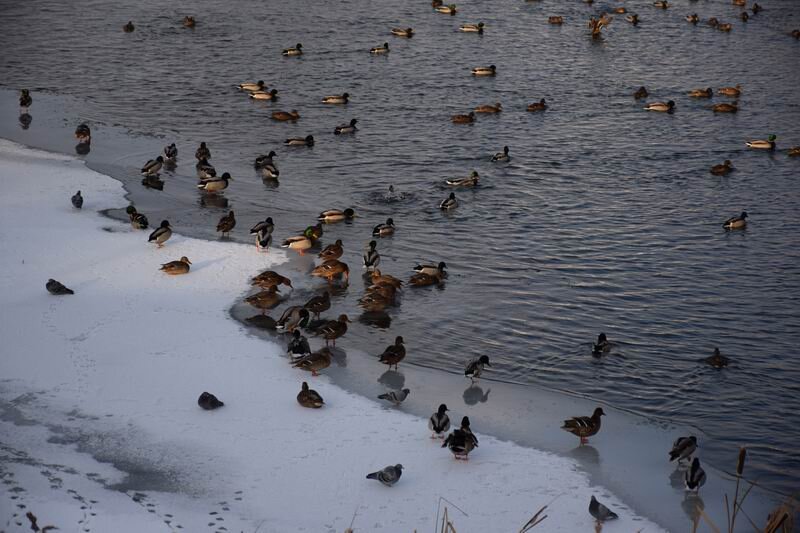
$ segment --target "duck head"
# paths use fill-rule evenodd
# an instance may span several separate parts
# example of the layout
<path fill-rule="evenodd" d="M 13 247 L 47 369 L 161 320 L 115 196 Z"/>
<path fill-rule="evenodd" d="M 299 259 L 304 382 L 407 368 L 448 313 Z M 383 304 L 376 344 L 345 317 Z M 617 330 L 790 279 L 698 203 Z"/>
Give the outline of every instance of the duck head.
<path fill-rule="evenodd" d="M 595 409 L 593 414 L 592 417 L 594 418 L 598 418 L 605 415 L 605 414 L 602 408 L 599 407 Z"/>
<path fill-rule="evenodd" d="M 448 409 L 446 405 L 447 404 L 441 404 L 438 409 L 437 412 L 439 415 L 443 415 Z"/>
<path fill-rule="evenodd" d="M 489 361 L 489 357 L 485 355 L 483 355 L 479 358 L 479 362 L 484 365 L 487 366 L 491 367 L 492 366 Z"/>

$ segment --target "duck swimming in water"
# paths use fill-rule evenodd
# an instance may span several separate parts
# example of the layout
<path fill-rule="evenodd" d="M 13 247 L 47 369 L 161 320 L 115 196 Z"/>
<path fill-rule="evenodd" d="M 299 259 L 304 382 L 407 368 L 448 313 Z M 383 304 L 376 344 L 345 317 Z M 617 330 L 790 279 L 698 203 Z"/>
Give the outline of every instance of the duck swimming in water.
<path fill-rule="evenodd" d="M 492 162 L 507 162 L 511 160 L 509 153 L 509 147 L 504 145 L 503 151 L 498 153 L 494 154 L 491 159 Z"/>
<path fill-rule="evenodd" d="M 600 357 L 609 353 L 611 349 L 611 343 L 608 341 L 605 333 L 600 333 L 597 338 L 597 342 L 593 344 L 592 356 L 596 357 Z"/>
<path fill-rule="evenodd" d="M 201 161 L 211 159 L 211 155 L 210 151 L 205 142 L 201 142 L 198 148 L 195 153 L 195 156 L 198 161 Z"/>
<path fill-rule="evenodd" d="M 123 26 L 123 31 L 127 33 L 132 33 L 135 29 L 135 27 L 131 20 Z"/>
<path fill-rule="evenodd" d="M 331 104 L 347 104 L 349 100 L 349 95 L 346 91 L 344 94 L 338 95 L 325 96 L 322 100 L 322 103 Z"/>
<path fill-rule="evenodd" d="M 688 437 L 680 437 L 674 441 L 673 445 L 669 453 L 669 461 L 671 462 L 677 459 L 679 465 L 683 461 L 690 461 L 693 453 L 697 450 L 697 439 L 694 435 Z"/>
<path fill-rule="evenodd" d="M 484 22 L 480 22 L 476 24 L 472 23 L 464 24 L 459 27 L 459 31 L 464 32 L 472 32 L 482 34 L 484 30 Z"/>
<path fill-rule="evenodd" d="M 439 207 L 441 210 L 448 211 L 454 209 L 458 206 L 458 202 L 456 198 L 454 193 L 450 193 L 448 197 L 440 202 Z"/>
<path fill-rule="evenodd" d="M 238 85 L 237 88 L 242 91 L 254 92 L 259 91 L 265 91 L 267 88 L 263 80 L 260 80 L 256 82 L 244 82 Z"/>
<path fill-rule="evenodd" d="M 475 121 L 475 112 L 471 112 L 468 114 L 458 114 L 451 117 L 452 122 L 458 124 L 469 124 Z"/>
<path fill-rule="evenodd" d="M 653 102 L 646 105 L 644 109 L 651 111 L 660 112 L 673 113 L 674 111 L 675 105 L 674 101 L 670 100 L 666 102 Z"/>
<path fill-rule="evenodd" d="M 268 91 L 261 91 L 253 92 L 248 96 L 252 99 L 257 100 L 267 100 L 274 101 L 278 99 L 278 91 L 274 88 Z"/>
<path fill-rule="evenodd" d="M 409 38 L 413 37 L 414 32 L 412 28 L 408 28 L 404 29 L 400 28 L 391 28 L 391 34 L 400 37 L 404 37 Z"/>
<path fill-rule="evenodd" d="M 483 66 L 477 67 L 472 68 L 471 72 L 473 76 L 496 76 L 496 65 L 491 65 L 487 67 Z"/>
<path fill-rule="evenodd" d="M 209 193 L 215 193 L 224 191 L 229 185 L 229 181 L 234 180 L 227 171 L 218 178 L 211 178 L 203 181 L 197 185 L 197 188 Z"/>
<path fill-rule="evenodd" d="M 690 97 L 701 98 L 711 98 L 713 95 L 713 91 L 710 87 L 705 89 L 695 89 L 691 90 L 688 94 Z"/>
<path fill-rule="evenodd" d="M 649 94 L 647 90 L 644 86 L 641 86 L 634 94 L 634 98 L 637 99 L 641 99 L 645 98 L 650 95 Z"/>
<path fill-rule="evenodd" d="M 547 106 L 545 98 L 541 98 L 539 102 L 530 103 L 527 107 L 527 111 L 532 112 L 543 111 L 547 109 Z"/>
<path fill-rule="evenodd" d="M 326 223 L 333 223 L 345 220 L 352 220 L 356 216 L 353 208 L 348 208 L 344 210 L 331 209 L 321 212 L 316 219 Z"/>
<path fill-rule="evenodd" d="M 445 183 L 450 186 L 467 187 L 473 187 L 478 185 L 479 180 L 479 176 L 476 171 L 472 171 L 470 175 L 466 177 L 458 178 L 449 178 L 445 180 Z"/>
<path fill-rule="evenodd" d="M 370 241 L 368 249 L 364 252 L 363 259 L 363 263 L 367 271 L 371 271 L 378 267 L 380 263 L 380 253 L 376 250 L 377 242 L 373 240 L 374 241 Z"/>
<path fill-rule="evenodd" d="M 163 156 L 164 162 L 174 163 L 177 159 L 178 151 L 177 147 L 175 143 L 171 143 L 171 144 L 165 147 L 163 151 Z"/>
<path fill-rule="evenodd" d="M 354 134 L 357 130 L 356 124 L 358 119 L 351 119 L 350 124 L 343 124 L 335 127 L 334 132 L 335 135 L 350 134 Z"/>
<path fill-rule="evenodd" d="M 163 165 L 164 158 L 162 156 L 158 156 L 155 160 L 150 160 L 143 166 L 141 170 L 141 174 L 148 177 L 157 176 Z"/>
<path fill-rule="evenodd" d="M 767 140 L 757 140 L 746 142 L 746 146 L 752 149 L 773 150 L 775 149 L 776 145 L 775 141 L 777 137 L 774 135 L 770 135 Z"/>
<path fill-rule="evenodd" d="M 714 351 L 712 355 L 704 359 L 704 362 L 717 369 L 721 369 L 727 367 L 729 364 L 729 358 L 721 354 L 720 349 L 715 347 Z"/>
<path fill-rule="evenodd" d="M 313 135 L 309 135 L 304 138 L 290 138 L 285 140 L 284 144 L 288 146 L 298 146 L 313 147 L 315 143 Z"/>
<path fill-rule="evenodd" d="M 434 8 L 437 13 L 444 14 L 455 15 L 457 12 L 457 8 L 455 4 L 451 4 L 449 5 L 439 5 Z"/>
<path fill-rule="evenodd" d="M 481 105 L 472 110 L 476 113 L 485 113 L 489 114 L 498 113 L 502 112 L 502 104 L 498 102 L 493 105 L 489 104 Z"/>
<path fill-rule="evenodd" d="M 443 277 L 447 274 L 445 270 L 447 267 L 446 263 L 442 261 L 437 264 L 419 264 L 412 268 L 417 273 L 421 273 L 429 275 L 438 275 Z"/>
<path fill-rule="evenodd" d="M 730 173 L 734 169 L 730 160 L 725 160 L 722 164 L 718 164 L 711 167 L 710 172 L 715 175 L 726 175 Z"/>
<path fill-rule="evenodd" d="M 374 236 L 383 237 L 393 235 L 395 231 L 395 226 L 392 218 L 387 218 L 386 222 L 377 225 L 373 228 L 372 235 Z"/>
<path fill-rule="evenodd" d="M 731 103 L 719 103 L 712 106 L 712 110 L 716 113 L 734 113 L 738 112 L 738 102 Z"/>
<path fill-rule="evenodd" d="M 297 43 L 295 47 L 291 47 L 283 50 L 282 53 L 283 56 L 291 57 L 292 56 L 299 56 L 303 54 L 302 45 L 301 43 Z"/>
<path fill-rule="evenodd" d="M 371 48 L 370 51 L 371 54 L 376 55 L 386 54 L 390 51 L 388 43 L 385 43 L 381 46 L 379 46 Z"/>

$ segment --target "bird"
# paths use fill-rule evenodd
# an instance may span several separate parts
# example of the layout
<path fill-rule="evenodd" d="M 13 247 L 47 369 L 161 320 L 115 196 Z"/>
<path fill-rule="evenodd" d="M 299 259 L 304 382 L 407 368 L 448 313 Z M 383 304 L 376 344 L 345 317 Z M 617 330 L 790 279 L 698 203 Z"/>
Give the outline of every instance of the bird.
<path fill-rule="evenodd" d="M 410 390 L 406 388 L 399 391 L 390 391 L 386 393 L 379 395 L 378 399 L 386 400 L 392 403 L 396 406 L 399 406 L 407 397 L 410 392 Z"/>
<path fill-rule="evenodd" d="M 264 179 L 272 179 L 276 180 L 280 177 L 280 172 L 277 168 L 273 161 L 272 156 L 267 160 L 263 160 L 260 166 L 261 174 Z M 274 151 L 269 153 L 274 154 Z"/>
<path fill-rule="evenodd" d="M 660 8 L 665 9 L 669 7 L 667 0 L 656 0 L 653 5 Z"/>
<path fill-rule="evenodd" d="M 456 114 L 451 117 L 452 122 L 458 124 L 467 124 L 475 122 L 475 113 L 471 111 L 470 113 L 466 114 Z"/>
<path fill-rule="evenodd" d="M 471 429 L 469 418 L 465 416 L 462 419 L 460 428 L 455 430 L 449 434 L 441 446 L 446 447 L 450 449 L 456 460 L 468 460 L 468 456 L 471 451 L 478 446 L 478 441 Z"/>
<path fill-rule="evenodd" d="M 532 112 L 543 111 L 547 109 L 547 106 L 545 98 L 541 98 L 539 102 L 530 103 L 527 107 L 527 111 Z"/>
<path fill-rule="evenodd" d="M 314 147 L 314 139 L 313 135 L 309 135 L 304 138 L 300 137 L 289 138 L 284 141 L 284 144 L 288 146 L 301 146 Z"/>
<path fill-rule="evenodd" d="M 318 318 L 322 312 L 329 310 L 331 306 L 330 299 L 330 294 L 328 291 L 324 291 L 322 295 L 317 295 L 308 300 L 304 305 L 307 310 Z"/>
<path fill-rule="evenodd" d="M 699 460 L 696 456 L 692 461 L 690 468 L 686 472 L 684 478 L 686 491 L 699 492 L 700 487 L 704 485 L 706 481 L 706 476 L 705 472 L 701 466 Z"/>
<path fill-rule="evenodd" d="M 447 267 L 446 263 L 442 261 L 437 264 L 419 264 L 412 268 L 415 272 L 420 273 L 431 275 L 438 275 L 443 277 L 447 274 L 445 270 Z"/>
<path fill-rule="evenodd" d="M 653 102 L 646 105 L 645 109 L 649 111 L 664 112 L 670 113 L 674 112 L 675 105 L 674 101 L 670 100 L 666 102 Z"/>
<path fill-rule="evenodd" d="M 277 155 L 273 150 L 268 153 L 270 154 L 257 156 L 254 162 L 254 166 L 257 168 L 261 168 L 266 165 L 273 163 L 273 158 Z"/>
<path fill-rule="evenodd" d="M 472 171 L 470 175 L 466 177 L 458 178 L 447 178 L 445 181 L 446 184 L 450 186 L 466 187 L 470 187 L 477 186 L 479 181 L 479 175 L 477 171 Z"/>
<path fill-rule="evenodd" d="M 287 238 L 282 242 L 281 247 L 285 248 L 289 248 L 298 251 L 302 255 L 305 251 L 311 247 L 313 243 L 309 238 L 304 235 L 300 235 Z"/>
<path fill-rule="evenodd" d="M 343 210 L 333 209 L 325 210 L 318 215 L 317 220 L 327 223 L 332 223 L 344 220 L 352 220 L 356 216 L 354 209 L 348 208 Z"/>
<path fill-rule="evenodd" d="M 302 43 L 297 43 L 295 47 L 291 47 L 283 50 L 282 53 L 283 56 L 299 56 L 303 54 L 302 47 Z"/>
<path fill-rule="evenodd" d="M 198 176 L 201 180 L 201 182 L 212 179 L 216 177 L 216 169 L 205 159 L 201 159 L 203 160 L 199 160 L 196 166 Z"/>
<path fill-rule="evenodd" d="M 280 303 L 281 298 L 277 291 L 277 286 L 273 286 L 247 297 L 243 301 L 254 307 L 262 310 L 262 314 L 266 314 L 266 310 L 276 307 Z"/>
<path fill-rule="evenodd" d="M 738 84 L 733 87 L 723 87 L 717 90 L 717 93 L 722 95 L 729 96 L 738 97 L 741 93 L 741 89 L 742 91 L 741 85 Z"/>
<path fill-rule="evenodd" d="M 294 358 L 296 356 L 304 356 L 311 353 L 310 347 L 308 341 L 301 333 L 300 329 L 294 329 L 291 339 L 287 346 L 287 353 Z"/>
<path fill-rule="evenodd" d="M 552 25 L 562 25 L 563 23 L 563 17 L 561 16 L 549 16 L 548 19 L 548 23 Z"/>
<path fill-rule="evenodd" d="M 476 23 L 478 24 L 472 23 L 463 24 L 459 27 L 459 31 L 464 32 L 472 32 L 482 34 L 485 26 L 483 22 Z"/>
<path fill-rule="evenodd" d="M 710 172 L 715 175 L 726 175 L 731 172 L 734 168 L 730 160 L 725 160 L 722 164 L 718 164 L 711 167 Z"/>
<path fill-rule="evenodd" d="M 303 370 L 310 371 L 313 376 L 318 376 L 320 371 L 330 366 L 332 358 L 332 354 L 328 347 L 324 347 L 319 350 L 311 353 L 293 361 L 292 366 Z"/>
<path fill-rule="evenodd" d="M 229 182 L 233 180 L 229 173 L 225 172 L 221 177 L 209 179 L 197 184 L 197 188 L 206 192 L 213 193 L 224 191 L 229 186 Z"/>
<path fill-rule="evenodd" d="M 496 76 L 496 65 L 491 65 L 487 67 L 483 66 L 477 67 L 472 68 L 471 72 L 473 76 Z"/>
<path fill-rule="evenodd" d="M 479 378 L 484 370 L 485 366 L 491 367 L 488 356 L 483 355 L 478 358 L 472 359 L 466 364 L 464 373 L 465 377 L 469 377 L 473 382 Z"/>
<path fill-rule="evenodd" d="M 406 350 L 404 346 L 404 341 L 402 336 L 396 336 L 395 343 L 387 347 L 379 357 L 379 362 L 389 365 L 390 370 L 393 365 L 397 369 L 399 363 L 406 357 Z"/>
<path fill-rule="evenodd" d="M 712 17 L 707 20 L 707 25 L 713 28 L 715 28 L 719 25 L 719 21 L 717 18 L 713 17 Z"/>
<path fill-rule="evenodd" d="M 374 226 L 372 233 L 373 236 L 381 237 L 393 235 L 395 231 L 395 226 L 392 218 L 387 218 L 386 222 Z"/>
<path fill-rule="evenodd" d="M 244 91 L 253 92 L 266 90 L 267 88 L 263 80 L 260 80 L 256 82 L 243 82 L 237 86 L 238 89 Z"/>
<path fill-rule="evenodd" d="M 380 253 L 376 250 L 377 242 L 373 240 L 370 241 L 368 249 L 364 252 L 363 259 L 364 267 L 369 271 L 373 270 L 379 266 L 380 262 Z"/>
<path fill-rule="evenodd" d="M 141 170 L 141 174 L 145 176 L 157 176 L 159 171 L 162 167 L 164 159 L 160 154 L 155 160 L 150 160 L 143 166 Z"/>
<path fill-rule="evenodd" d="M 74 291 L 68 288 L 58 281 L 51 278 L 46 282 L 46 288 L 48 292 L 54 295 L 73 295 Z"/>
<path fill-rule="evenodd" d="M 346 92 L 340 95 L 331 95 L 323 97 L 322 103 L 331 104 L 347 104 L 349 100 L 349 94 Z"/>
<path fill-rule="evenodd" d="M 224 237 L 232 231 L 236 224 L 235 215 L 232 209 L 229 213 L 221 218 L 220 219 L 216 227 L 216 232 L 222 232 L 222 236 Z"/>
<path fill-rule="evenodd" d="M 133 21 L 128 21 L 123 27 L 123 31 L 127 33 L 129 33 L 133 32 L 135 28 L 132 22 Z"/>
<path fill-rule="evenodd" d="M 178 151 L 177 147 L 175 143 L 171 143 L 171 144 L 165 147 L 163 151 L 163 161 L 173 163 L 177 160 Z"/>
<path fill-rule="evenodd" d="M 296 121 L 301 118 L 299 113 L 297 110 L 293 110 L 289 112 L 283 111 L 276 111 L 272 112 L 271 117 L 272 120 L 281 121 Z"/>
<path fill-rule="evenodd" d="M 611 343 L 607 339 L 606 334 L 601 332 L 598 336 L 597 342 L 593 344 L 592 351 L 592 355 L 595 357 L 600 357 L 609 353 L 611 348 Z"/>
<path fill-rule="evenodd" d="M 711 98 L 713 95 L 713 91 L 710 87 L 705 89 L 695 89 L 691 90 L 688 94 L 690 97 L 701 98 Z"/>
<path fill-rule="evenodd" d="M 274 101 L 278 99 L 278 90 L 274 88 L 268 91 L 259 91 L 250 93 L 249 97 L 254 100 L 267 100 Z"/>
<path fill-rule="evenodd" d="M 352 134 L 357 131 L 356 123 L 357 125 L 357 119 L 353 118 L 349 124 L 343 124 L 335 127 L 334 132 L 335 135 Z"/>
<path fill-rule="evenodd" d="M 276 287 L 284 285 L 290 288 L 293 288 L 292 284 L 289 278 L 283 276 L 272 270 L 267 270 L 251 278 L 251 285 L 257 285 L 263 288 Z"/>
<path fill-rule="evenodd" d="M 742 229 L 746 227 L 746 220 L 748 216 L 747 212 L 743 211 L 739 216 L 732 217 L 726 220 L 723 224 L 723 228 L 730 230 L 735 229 Z"/>
<path fill-rule="evenodd" d="M 759 13 L 763 8 L 757 3 L 754 3 L 752 7 L 752 11 L 754 15 Z"/>
<path fill-rule="evenodd" d="M 211 154 L 205 142 L 201 142 L 198 148 L 195 153 L 195 156 L 199 161 L 211 159 Z"/>
<path fill-rule="evenodd" d="M 800 146 L 795 146 L 797 147 L 790 148 L 787 154 L 788 156 L 793 157 L 800 156 Z"/>
<path fill-rule="evenodd" d="M 167 220 L 163 220 L 158 228 L 151 233 L 148 239 L 148 242 L 156 242 L 159 248 L 172 236 L 172 230 L 168 221 Z"/>
<path fill-rule="evenodd" d="M 589 506 L 589 513 L 599 522 L 603 522 L 608 520 L 617 519 L 618 515 L 613 512 L 600 502 L 592 495 Z"/>
<path fill-rule="evenodd" d="M 83 123 L 76 128 L 75 133 L 76 138 L 80 144 L 89 144 L 91 141 L 91 132 L 90 128 L 87 124 Z"/>
<path fill-rule="evenodd" d="M 327 245 L 317 256 L 324 261 L 328 261 L 338 259 L 342 256 L 343 252 L 343 245 L 341 239 L 337 239 L 335 243 Z"/>
<path fill-rule="evenodd" d="M 207 392 L 203 392 L 198 399 L 198 405 L 205 410 L 213 410 L 218 408 L 224 406 L 224 403 L 218 399 L 215 395 Z"/>
<path fill-rule="evenodd" d="M 343 278 L 345 284 L 349 283 L 349 268 L 347 264 L 336 259 L 326 261 L 312 270 L 311 276 L 325 278 L 330 283 L 332 283 L 334 279 L 340 276 Z"/>
<path fill-rule="evenodd" d="M 446 404 L 441 404 L 438 408 L 437 412 L 433 413 L 429 419 L 428 423 L 428 427 L 432 432 L 431 438 L 443 438 L 450 428 L 450 420 L 448 415 L 446 414 L 448 410 Z"/>
<path fill-rule="evenodd" d="M 685 460 L 690 460 L 697 447 L 697 438 L 693 435 L 688 437 L 680 437 L 674 441 L 673 445 L 669 453 L 669 461 L 671 462 L 677 459 L 679 464 Z"/>
<path fill-rule="evenodd" d="M 149 224 L 147 217 L 143 214 L 137 212 L 136 208 L 132 204 L 126 208 L 126 213 L 128 214 L 131 225 L 134 229 L 147 229 Z"/>
<path fill-rule="evenodd" d="M 441 284 L 442 280 L 442 276 L 439 274 L 429 274 L 420 272 L 413 275 L 409 280 L 409 285 L 416 287 L 422 287 Z"/>
<path fill-rule="evenodd" d="M 400 37 L 404 37 L 409 38 L 413 37 L 414 32 L 412 28 L 408 28 L 404 29 L 400 28 L 391 28 L 391 34 Z"/>
<path fill-rule="evenodd" d="M 84 201 L 84 200 L 79 189 L 71 198 L 71 202 L 74 208 L 79 209 L 81 209 Z"/>
<path fill-rule="evenodd" d="M 19 101 L 19 105 L 22 112 L 27 112 L 27 110 L 32 104 L 32 98 L 28 89 L 22 89 L 20 92 Z"/>
<path fill-rule="evenodd" d="M 322 236 L 324 231 L 321 223 L 315 224 L 317 225 L 309 226 L 304 230 L 303 235 L 310 239 L 312 243 L 318 241 Z"/>
<path fill-rule="evenodd" d="M 634 95 L 633 95 L 635 99 L 641 99 L 645 98 L 650 95 L 649 94 L 647 90 L 644 86 L 641 86 L 636 92 L 635 90 Z"/>
<path fill-rule="evenodd" d="M 509 148 L 508 146 L 504 146 L 503 151 L 498 153 L 494 154 L 491 159 L 492 162 L 506 162 L 510 161 Z"/>
<path fill-rule="evenodd" d="M 168 274 L 173 275 L 178 275 L 187 274 L 190 270 L 191 262 L 185 255 L 178 260 L 169 262 L 161 265 L 160 270 Z"/>
<path fill-rule="evenodd" d="M 774 150 L 776 146 L 775 141 L 777 137 L 774 135 L 770 135 L 767 140 L 755 140 L 746 142 L 746 146 L 752 149 L 757 149 Z"/>
<path fill-rule="evenodd" d="M 695 25 L 699 22 L 699 16 L 695 13 L 696 14 L 691 14 L 686 16 L 685 19 L 686 21 L 691 23 Z"/>
<path fill-rule="evenodd" d="M 182 23 L 184 27 L 190 28 L 194 28 L 196 26 L 196 22 L 194 17 L 192 16 L 185 16 Z"/>
<path fill-rule="evenodd" d="M 286 309 L 276 324 L 276 329 L 291 332 L 307 326 L 310 320 L 310 315 L 307 309 L 302 306 L 292 306 Z"/>
<path fill-rule="evenodd" d="M 367 474 L 366 479 L 374 479 L 379 481 L 386 486 L 391 487 L 401 478 L 403 468 L 402 464 L 397 464 L 393 466 L 390 465 L 379 471 Z"/>
<path fill-rule="evenodd" d="M 498 113 L 502 112 L 502 106 L 500 102 L 496 102 L 494 105 L 488 104 L 477 106 L 473 111 L 476 113 L 484 113 L 489 114 Z"/>
<path fill-rule="evenodd" d="M 307 408 L 319 408 L 324 405 L 324 401 L 320 395 L 316 391 L 309 388 L 307 382 L 303 382 L 301 390 L 297 396 L 297 400 L 300 405 Z"/>
<path fill-rule="evenodd" d="M 457 9 L 455 4 L 448 5 L 440 5 L 435 7 L 435 11 L 438 13 L 443 14 L 455 15 L 457 13 Z"/>
<path fill-rule="evenodd" d="M 749 15 L 746 11 L 742 11 L 740 14 L 740 18 L 742 21 L 743 22 L 747 23 L 750 17 Z"/>
<path fill-rule="evenodd" d="M 272 235 L 274 228 L 274 224 L 271 217 L 267 217 L 264 221 L 259 222 L 250 229 L 250 235 L 254 235 L 256 247 L 259 251 L 268 249 L 272 241 Z"/>
<path fill-rule="evenodd" d="M 592 436 L 598 433 L 601 428 L 601 416 L 604 416 L 605 414 L 602 408 L 598 407 L 594 411 L 591 417 L 584 416 L 580 417 L 574 417 L 563 422 L 562 429 L 579 437 L 582 445 L 588 442 L 588 437 Z"/>
<path fill-rule="evenodd" d="M 634 26 L 638 25 L 639 19 L 638 14 L 630 14 L 625 17 L 625 20 L 634 25 Z"/>
<path fill-rule="evenodd" d="M 442 210 L 451 210 L 458 207 L 458 202 L 456 198 L 454 193 L 450 193 L 448 197 L 440 202 L 439 207 Z"/>
<path fill-rule="evenodd" d="M 350 321 L 346 314 L 341 314 L 338 319 L 329 321 L 321 327 L 319 329 L 317 335 L 321 335 L 325 340 L 327 346 L 332 341 L 335 347 L 336 339 L 342 337 L 347 331 L 347 325 Z"/>
<path fill-rule="evenodd" d="M 729 358 L 721 354 L 719 348 L 715 348 L 712 355 L 704 359 L 704 362 L 717 369 L 721 369 L 727 367 L 729 363 Z"/>
<path fill-rule="evenodd" d="M 388 43 L 385 43 L 381 46 L 377 46 L 370 49 L 370 53 L 375 55 L 386 54 L 390 52 Z"/>
<path fill-rule="evenodd" d="M 730 32 L 734 26 L 730 23 L 721 23 L 717 26 L 717 30 L 725 32 Z"/>
<path fill-rule="evenodd" d="M 738 102 L 731 103 L 719 103 L 712 106 L 712 110 L 716 113 L 734 113 L 738 112 Z"/>

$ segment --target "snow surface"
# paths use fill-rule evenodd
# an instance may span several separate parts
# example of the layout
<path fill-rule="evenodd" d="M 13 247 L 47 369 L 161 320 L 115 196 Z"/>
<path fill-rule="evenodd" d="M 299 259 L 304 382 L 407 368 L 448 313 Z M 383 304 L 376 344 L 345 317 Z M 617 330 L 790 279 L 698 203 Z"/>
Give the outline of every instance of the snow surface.
<path fill-rule="evenodd" d="M 2 300 L 0 330 L 0 531 L 30 531 L 24 513 L 31 509 L 39 518 L 39 525 L 56 524 L 61 531 L 134 532 L 185 531 L 342 532 L 354 521 L 354 531 L 432 531 L 442 496 L 459 533 L 516 531 L 544 504 L 548 518 L 535 531 L 594 532 L 587 505 L 592 494 L 621 516 L 603 528 L 605 532 L 662 531 L 658 526 L 634 514 L 606 489 L 591 485 L 574 461 L 477 433 L 481 443 L 468 462 L 456 461 L 429 436 L 426 420 L 348 392 L 288 365 L 281 347 L 254 337 L 228 315 L 229 306 L 247 291 L 249 277 L 271 265 L 280 271 L 283 253 L 258 254 L 252 246 L 187 239 L 176 233 L 162 250 L 146 243 L 148 234 L 102 216 L 97 211 L 127 206 L 121 183 L 85 168 L 82 162 L 0 141 L 0 293 Z M 397 462 L 405 465 L 401 480 L 391 489 L 364 477 L 367 473 Z M 327 405 L 319 410 L 303 409 L 294 399 L 304 379 L 323 396 Z M 173 277 L 158 271 L 160 264 L 186 255 L 193 262 L 189 275 Z M 213 413 L 200 410 L 195 401 L 204 389 L 218 395 L 227 405 Z M 43 286 L 51 276 L 76 291 L 74 296 L 52 297 Z M 72 208 L 69 198 L 80 188 L 86 201 L 81 211 Z"/>

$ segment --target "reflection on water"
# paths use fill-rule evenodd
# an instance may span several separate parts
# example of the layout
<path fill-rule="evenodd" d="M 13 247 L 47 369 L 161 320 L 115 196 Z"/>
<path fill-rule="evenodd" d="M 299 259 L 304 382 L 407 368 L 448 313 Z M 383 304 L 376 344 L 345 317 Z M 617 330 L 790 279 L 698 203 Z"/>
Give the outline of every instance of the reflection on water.
<path fill-rule="evenodd" d="M 275 331 L 276 327 L 276 320 L 270 316 L 258 314 L 245 319 L 247 323 L 253 326 L 264 330 Z"/>
<path fill-rule="evenodd" d="M 463 398 L 466 405 L 474 405 L 487 402 L 491 389 L 487 389 L 485 393 L 478 384 L 472 383 L 463 393 Z"/>
<path fill-rule="evenodd" d="M 229 206 L 229 202 L 228 198 L 223 195 L 213 194 L 201 194 L 199 197 L 198 204 L 202 207 L 209 207 L 223 209 L 227 209 Z"/>
<path fill-rule="evenodd" d="M 388 329 L 391 325 L 391 317 L 384 311 L 365 311 L 358 316 L 358 321 L 363 324 L 383 329 Z"/>
<path fill-rule="evenodd" d="M 27 130 L 30 126 L 33 119 L 33 117 L 28 113 L 23 113 L 19 115 L 19 122 L 20 126 L 23 130 Z"/>
<path fill-rule="evenodd" d="M 332 362 L 341 367 L 347 367 L 347 354 L 345 350 L 337 346 L 333 346 L 329 348 L 332 355 Z"/>
<path fill-rule="evenodd" d="M 405 386 L 405 378 L 404 374 L 398 371 L 394 370 L 387 370 L 378 378 L 378 382 L 387 387 L 397 390 L 402 390 Z"/>
<path fill-rule="evenodd" d="M 75 146 L 75 150 L 76 154 L 81 155 L 86 155 L 90 153 L 91 149 L 91 145 L 88 143 L 79 143 Z"/>
<path fill-rule="evenodd" d="M 600 454 L 594 447 L 588 444 L 583 445 L 579 445 L 568 452 L 567 455 L 574 458 L 583 464 L 589 466 L 600 464 Z"/>
<path fill-rule="evenodd" d="M 697 494 L 687 492 L 685 497 L 681 505 L 682 510 L 686 514 L 693 526 L 697 526 L 700 522 L 702 511 L 706 508 L 703 499 Z"/>

